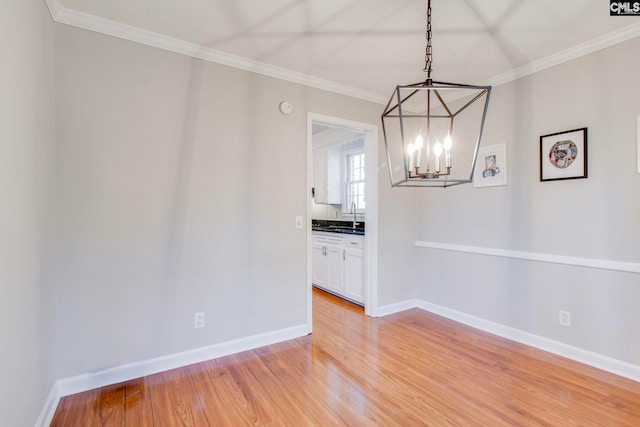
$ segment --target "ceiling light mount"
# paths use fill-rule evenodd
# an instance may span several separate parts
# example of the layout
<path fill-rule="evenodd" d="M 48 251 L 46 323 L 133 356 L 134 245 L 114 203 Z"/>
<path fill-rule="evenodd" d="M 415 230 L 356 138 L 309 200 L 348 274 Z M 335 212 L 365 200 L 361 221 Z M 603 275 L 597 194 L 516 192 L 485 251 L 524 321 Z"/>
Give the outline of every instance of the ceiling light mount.
<path fill-rule="evenodd" d="M 381 118 L 392 186 L 446 187 L 471 182 L 485 122 L 491 90 L 491 86 L 483 86 L 441 82 L 432 80 L 432 66 L 433 62 L 431 16 L 431 1 L 427 0 L 427 11 L 425 66 L 423 71 L 427 73 L 426 81 L 417 83 L 397 86 L 385 108 Z M 453 167 L 453 159 L 456 159 L 456 168 Z"/>

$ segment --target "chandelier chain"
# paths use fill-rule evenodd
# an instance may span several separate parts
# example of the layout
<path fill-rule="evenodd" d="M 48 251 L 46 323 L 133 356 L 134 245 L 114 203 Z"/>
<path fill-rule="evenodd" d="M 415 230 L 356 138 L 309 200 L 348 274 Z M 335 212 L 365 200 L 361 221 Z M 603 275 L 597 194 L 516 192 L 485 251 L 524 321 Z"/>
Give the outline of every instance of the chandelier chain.
<path fill-rule="evenodd" d="M 431 16 L 431 11 L 430 0 L 427 0 L 427 21 L 426 34 L 427 44 L 425 54 L 425 66 L 423 71 L 427 73 L 427 79 L 431 81 L 432 65 L 433 60 L 432 55 L 432 39 Z"/>

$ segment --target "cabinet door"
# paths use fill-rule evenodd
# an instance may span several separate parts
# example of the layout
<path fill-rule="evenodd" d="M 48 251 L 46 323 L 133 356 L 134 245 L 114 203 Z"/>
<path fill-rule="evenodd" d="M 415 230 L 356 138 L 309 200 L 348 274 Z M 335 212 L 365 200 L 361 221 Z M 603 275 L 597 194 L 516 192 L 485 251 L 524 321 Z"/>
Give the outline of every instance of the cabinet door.
<path fill-rule="evenodd" d="M 324 246 L 325 245 L 317 243 L 313 243 L 312 248 L 312 282 L 313 284 L 321 287 L 326 288 L 327 284 L 328 266 L 328 259 L 325 255 Z"/>
<path fill-rule="evenodd" d="M 328 245 L 327 244 L 326 249 L 328 268 L 327 280 L 326 285 L 327 289 L 331 291 L 343 295 L 343 250 L 340 246 Z"/>
<path fill-rule="evenodd" d="M 345 253 L 344 268 L 344 295 L 348 298 L 361 303 L 364 303 L 364 291 L 365 287 L 364 272 L 364 251 L 357 249 L 344 249 Z"/>
<path fill-rule="evenodd" d="M 326 184 L 326 203 L 331 204 L 342 204 L 342 191 L 344 184 L 344 157 L 341 146 L 331 146 L 326 151 L 326 162 L 325 166 L 326 174 L 325 180 Z"/>
<path fill-rule="evenodd" d="M 316 149 L 314 152 L 314 202 L 320 204 L 327 204 L 327 149 Z"/>

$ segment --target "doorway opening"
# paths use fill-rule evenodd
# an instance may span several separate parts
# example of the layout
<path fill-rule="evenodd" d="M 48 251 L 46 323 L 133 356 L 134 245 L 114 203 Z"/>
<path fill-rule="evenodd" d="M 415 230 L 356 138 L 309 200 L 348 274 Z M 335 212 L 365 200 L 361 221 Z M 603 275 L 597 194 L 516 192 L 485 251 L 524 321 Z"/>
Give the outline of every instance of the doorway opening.
<path fill-rule="evenodd" d="M 362 272 L 363 288 L 362 299 L 357 301 L 364 305 L 366 315 L 374 317 L 377 315 L 377 237 L 378 233 L 377 218 L 378 213 L 377 194 L 378 126 L 314 113 L 307 114 L 307 219 L 307 303 L 307 320 L 310 332 L 312 325 L 312 296 L 314 253 L 314 238 L 318 238 L 318 232 L 313 232 L 312 225 L 335 223 L 337 228 L 348 229 L 340 238 L 344 245 L 361 245 L 364 252 L 360 255 L 364 264 Z M 319 256 L 329 256 L 329 247 L 336 248 L 332 243 L 321 247 L 316 247 L 316 263 Z M 363 236 L 355 236 L 353 232 L 361 221 L 365 224 Z M 351 252 L 344 248 L 339 257 L 348 262 Z M 347 281 L 353 280 L 353 269 L 345 271 Z M 331 239 L 332 233 L 320 233 Z"/>

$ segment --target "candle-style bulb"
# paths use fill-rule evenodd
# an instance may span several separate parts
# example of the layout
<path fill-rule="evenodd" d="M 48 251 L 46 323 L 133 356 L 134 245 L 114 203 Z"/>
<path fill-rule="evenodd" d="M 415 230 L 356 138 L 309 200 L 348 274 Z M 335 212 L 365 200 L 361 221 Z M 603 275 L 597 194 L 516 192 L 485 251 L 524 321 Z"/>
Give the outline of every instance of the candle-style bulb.
<path fill-rule="evenodd" d="M 409 159 L 409 166 L 408 164 L 409 175 L 411 175 L 411 172 L 414 168 L 414 159 L 415 147 L 413 143 L 410 143 L 407 147 L 407 152 Z"/>
<path fill-rule="evenodd" d="M 436 157 L 437 158 L 441 155 L 443 148 L 443 144 L 438 141 L 437 141 L 433 148 L 434 152 L 434 154 Z"/>
<path fill-rule="evenodd" d="M 415 167 L 420 168 L 421 164 L 422 150 L 424 144 L 423 139 L 420 132 L 418 136 L 416 138 L 414 145 L 415 145 L 416 155 L 416 160 Z"/>
<path fill-rule="evenodd" d="M 451 156 L 452 140 L 450 134 L 447 134 L 446 138 L 445 138 L 443 146 L 445 153 L 445 166 L 448 168 L 452 167 L 451 166 Z"/>
<path fill-rule="evenodd" d="M 435 163 L 435 167 L 436 173 L 440 172 L 440 156 L 444 147 L 442 145 L 438 140 L 434 146 Z"/>
<path fill-rule="evenodd" d="M 444 140 L 443 147 L 445 151 L 450 151 L 452 147 L 452 140 L 450 134 L 447 134 L 447 135 Z"/>
<path fill-rule="evenodd" d="M 422 149 L 424 144 L 423 139 L 420 132 L 420 134 L 416 137 L 415 144 L 415 148 L 416 150 L 420 150 Z"/>

